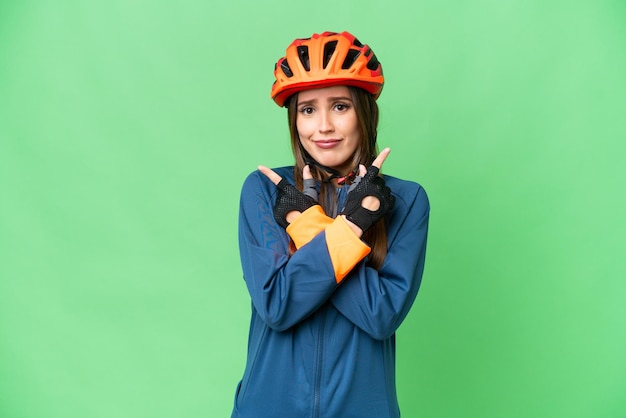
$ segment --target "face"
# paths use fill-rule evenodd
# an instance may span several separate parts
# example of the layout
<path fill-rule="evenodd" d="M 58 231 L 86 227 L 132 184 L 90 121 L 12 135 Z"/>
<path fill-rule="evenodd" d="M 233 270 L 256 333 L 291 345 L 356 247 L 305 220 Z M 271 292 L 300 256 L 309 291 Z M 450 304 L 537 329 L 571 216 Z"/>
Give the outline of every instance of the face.
<path fill-rule="evenodd" d="M 336 170 L 342 174 L 347 174 L 351 169 L 351 158 L 355 152 L 361 140 L 361 136 L 358 126 L 357 116 L 349 89 L 345 86 L 334 86 L 324 88 L 308 90 L 300 92 L 297 97 L 297 108 L 296 125 L 300 141 L 303 147 L 318 163 Z"/>

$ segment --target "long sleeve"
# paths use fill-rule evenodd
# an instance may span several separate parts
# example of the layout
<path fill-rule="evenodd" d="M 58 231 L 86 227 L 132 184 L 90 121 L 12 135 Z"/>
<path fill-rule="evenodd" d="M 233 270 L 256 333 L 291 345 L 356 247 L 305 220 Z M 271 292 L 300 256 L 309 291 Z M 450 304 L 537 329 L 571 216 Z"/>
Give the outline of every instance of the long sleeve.
<path fill-rule="evenodd" d="M 396 331 L 406 316 L 413 303 L 419 289 L 424 268 L 429 214 L 429 201 L 424 189 L 411 182 L 396 182 L 390 177 L 388 184 L 396 197 L 396 204 L 390 216 L 387 229 L 388 235 L 388 251 L 384 262 L 379 272 L 361 262 L 355 269 L 351 271 L 331 298 L 332 304 L 349 320 L 372 337 L 381 340 L 389 337 Z"/>
<path fill-rule="evenodd" d="M 337 286 L 333 265 L 326 241 L 326 234 L 323 232 L 314 237 L 304 246 L 290 256 L 288 250 L 289 236 L 273 219 L 273 205 L 277 188 L 259 172 L 253 172 L 245 181 L 241 192 L 239 223 L 239 238 L 240 254 L 244 278 L 254 306 L 260 317 L 272 328 L 279 331 L 285 330 L 300 322 L 322 305 L 330 296 Z M 278 171 L 283 177 L 289 174 L 284 171 Z"/>

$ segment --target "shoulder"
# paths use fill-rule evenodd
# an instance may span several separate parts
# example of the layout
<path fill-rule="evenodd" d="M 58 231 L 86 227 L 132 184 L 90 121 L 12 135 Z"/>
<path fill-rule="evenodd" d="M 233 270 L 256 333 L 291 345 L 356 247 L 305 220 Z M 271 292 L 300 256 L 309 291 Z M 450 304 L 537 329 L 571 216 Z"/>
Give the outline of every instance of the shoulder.
<path fill-rule="evenodd" d="M 385 183 L 391 190 L 396 199 L 396 203 L 395 205 L 397 209 L 403 208 L 403 211 L 412 212 L 417 212 L 423 215 L 428 214 L 430 207 L 428 196 L 422 185 L 413 181 L 400 179 L 394 176 L 384 175 Z"/>
<path fill-rule="evenodd" d="M 391 190 L 394 195 L 398 198 L 409 200 L 413 200 L 417 195 L 421 195 L 427 198 L 426 192 L 423 186 L 416 182 L 408 180 L 399 179 L 399 178 L 387 175 L 384 175 L 385 183 Z"/>
<path fill-rule="evenodd" d="M 410 180 L 406 180 L 395 177 L 390 175 L 384 174 L 385 183 L 394 191 L 398 190 L 399 191 L 416 191 L 424 188 L 418 183 Z"/>

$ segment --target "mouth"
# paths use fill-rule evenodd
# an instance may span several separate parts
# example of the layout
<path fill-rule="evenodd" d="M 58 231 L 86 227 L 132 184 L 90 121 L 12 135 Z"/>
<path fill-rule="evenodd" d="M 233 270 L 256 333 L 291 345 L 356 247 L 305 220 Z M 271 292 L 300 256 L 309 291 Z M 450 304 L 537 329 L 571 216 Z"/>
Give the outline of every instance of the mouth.
<path fill-rule="evenodd" d="M 322 140 L 315 140 L 313 141 L 315 145 L 319 148 L 325 149 L 329 149 L 334 147 L 338 145 L 341 141 L 340 139 L 324 139 Z"/>

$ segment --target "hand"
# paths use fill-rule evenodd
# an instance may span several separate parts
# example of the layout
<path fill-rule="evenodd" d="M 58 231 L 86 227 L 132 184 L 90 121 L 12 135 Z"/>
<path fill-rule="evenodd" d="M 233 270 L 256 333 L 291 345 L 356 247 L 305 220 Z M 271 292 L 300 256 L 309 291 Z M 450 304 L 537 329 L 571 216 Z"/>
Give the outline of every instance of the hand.
<path fill-rule="evenodd" d="M 349 221 L 358 227 L 361 231 L 360 235 L 381 219 L 393 206 L 395 202 L 395 197 L 391 194 L 391 190 L 386 186 L 383 178 L 378 176 L 379 171 L 390 152 L 390 148 L 385 148 L 378 156 L 367 170 L 362 164 L 359 168 L 359 175 L 349 189 L 348 195 L 345 207 L 341 214 Z"/>
<path fill-rule="evenodd" d="M 279 225 L 285 228 L 307 209 L 317 204 L 318 193 L 308 165 L 303 169 L 304 192 L 300 192 L 296 187 L 290 184 L 279 175 L 272 170 L 264 166 L 259 166 L 258 169 L 276 185 L 278 189 L 278 193 L 274 209 L 274 217 Z"/>

